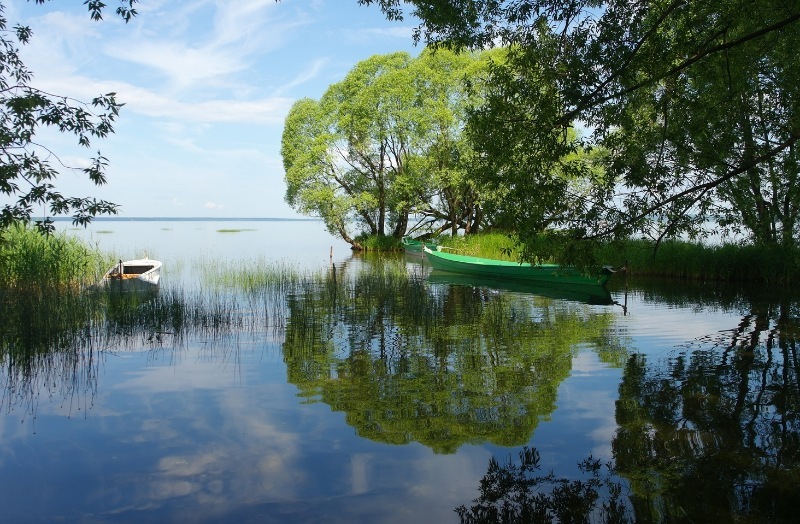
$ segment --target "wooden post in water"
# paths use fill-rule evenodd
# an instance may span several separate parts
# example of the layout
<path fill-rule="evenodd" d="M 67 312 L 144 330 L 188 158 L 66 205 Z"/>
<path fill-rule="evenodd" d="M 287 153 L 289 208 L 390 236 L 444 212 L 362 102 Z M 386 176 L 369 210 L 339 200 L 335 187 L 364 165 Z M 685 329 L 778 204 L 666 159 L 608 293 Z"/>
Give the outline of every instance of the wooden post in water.
<path fill-rule="evenodd" d="M 331 273 L 333 280 L 334 286 L 336 286 L 336 268 L 334 263 L 333 262 L 333 246 L 331 246 L 330 249 L 330 256 L 329 265 Z"/>

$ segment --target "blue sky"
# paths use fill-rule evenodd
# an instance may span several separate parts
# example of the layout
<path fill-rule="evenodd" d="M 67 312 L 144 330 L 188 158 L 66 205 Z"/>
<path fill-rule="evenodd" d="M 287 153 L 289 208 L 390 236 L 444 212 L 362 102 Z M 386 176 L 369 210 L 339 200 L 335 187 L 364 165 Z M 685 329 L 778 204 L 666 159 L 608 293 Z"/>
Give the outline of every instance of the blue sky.
<path fill-rule="evenodd" d="M 104 21 L 92 22 L 81 0 L 50 1 L 41 6 L 22 0 L 5 1 L 5 14 L 10 26 L 20 23 L 33 29 L 33 40 L 21 49 L 24 62 L 35 73 L 32 85 L 48 92 L 87 101 L 102 93 L 116 92 L 119 101 L 126 102 L 112 137 L 93 143 L 89 150 L 76 147 L 74 138 L 49 132 L 39 136 L 67 164 L 81 168 L 98 149 L 109 159 L 108 184 L 100 189 L 68 170 L 58 180 L 58 188 L 68 196 L 92 195 L 121 205 L 121 216 L 298 217 L 283 199 L 285 191 L 280 145 L 284 119 L 293 102 L 302 97 L 320 98 L 328 86 L 341 80 L 356 63 L 375 54 L 403 51 L 416 55 L 422 50 L 412 44 L 413 21 L 387 22 L 377 7 L 358 6 L 355 0 L 194 0 L 190 2 L 142 0 L 136 7 L 140 15 L 127 25 L 112 13 L 118 2 L 110 1 Z"/>

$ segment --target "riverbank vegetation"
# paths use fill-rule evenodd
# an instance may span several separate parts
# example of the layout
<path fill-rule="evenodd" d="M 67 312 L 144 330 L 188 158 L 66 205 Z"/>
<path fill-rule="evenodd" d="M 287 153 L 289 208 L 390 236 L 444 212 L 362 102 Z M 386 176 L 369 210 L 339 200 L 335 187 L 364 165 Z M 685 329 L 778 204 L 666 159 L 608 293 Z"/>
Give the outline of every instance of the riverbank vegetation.
<path fill-rule="evenodd" d="M 775 285 L 783 285 L 800 280 L 800 250 L 780 246 L 726 243 L 714 244 L 677 240 L 665 240 L 656 247 L 652 241 L 641 239 L 632 239 L 621 241 L 592 243 L 591 250 L 583 254 L 585 260 L 618 268 L 626 266 L 630 276 L 646 276 L 703 281 L 751 282 Z M 437 242 L 449 249 L 465 255 L 504 260 L 520 260 L 521 252 L 513 238 L 503 233 L 493 232 L 455 237 L 437 237 Z M 534 241 L 536 246 L 545 246 L 550 238 L 544 235 Z M 551 262 L 547 257 L 533 257 L 533 262 Z M 548 252 L 546 247 L 541 252 Z"/>
<path fill-rule="evenodd" d="M 648 276 L 707 281 L 752 282 L 774 285 L 787 285 L 800 280 L 800 249 L 771 245 L 743 245 L 731 244 L 709 245 L 701 243 L 673 240 L 663 242 L 655 252 L 652 243 L 642 240 L 628 240 L 623 242 L 605 243 L 599 245 L 595 257 L 599 260 L 617 261 L 628 266 L 630 276 Z"/>
<path fill-rule="evenodd" d="M 35 289 L 80 289 L 97 281 L 113 263 L 113 258 L 77 238 L 64 233 L 43 234 L 36 228 L 19 222 L 4 231 L 0 237 L 0 288 Z"/>

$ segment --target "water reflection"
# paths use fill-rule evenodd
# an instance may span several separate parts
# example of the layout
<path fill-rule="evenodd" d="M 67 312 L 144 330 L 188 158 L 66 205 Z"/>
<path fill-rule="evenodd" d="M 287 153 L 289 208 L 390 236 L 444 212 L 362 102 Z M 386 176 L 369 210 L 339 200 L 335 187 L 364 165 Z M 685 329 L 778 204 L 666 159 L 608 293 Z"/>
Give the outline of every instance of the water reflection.
<path fill-rule="evenodd" d="M 287 330 L 283 350 L 289 379 L 309 401 L 325 403 L 346 414 L 348 423 L 364 438 L 392 444 L 422 443 L 438 453 L 454 453 L 462 444 L 489 442 L 506 447 L 528 443 L 539 421 L 548 419 L 555 409 L 558 385 L 569 376 L 576 347 L 590 347 L 606 358 L 625 352 L 611 334 L 612 313 L 532 295 L 497 293 L 485 288 L 447 285 L 431 285 L 429 280 L 411 277 L 391 265 L 373 265 L 352 275 L 340 268 L 338 278 L 352 284 L 336 288 L 322 287 L 292 296 L 288 302 Z"/>
<path fill-rule="evenodd" d="M 416 516 L 433 510 L 457 518 L 452 508 L 472 498 L 489 455 L 526 445 L 559 450 L 554 480 L 590 482 L 593 470 L 562 473 L 575 463 L 568 451 L 585 458 L 591 450 L 602 463 L 613 461 L 637 521 L 792 520 L 800 443 L 797 341 L 800 311 L 796 297 L 760 296 L 753 290 L 631 282 L 632 315 L 623 317 L 619 308 L 496 288 L 437 281 L 402 260 L 353 259 L 329 272 L 293 275 L 224 267 L 216 277 L 204 272 L 200 285 L 167 286 L 152 297 L 118 297 L 61 290 L 53 295 L 5 290 L 0 295 L 0 343 L 4 410 L 36 414 L 39 399 L 54 398 L 99 406 L 76 425 L 57 409 L 46 413 L 47 429 L 32 437 L 20 423 L 0 425 L 4 439 L 0 454 L 4 494 L 37 481 L 52 491 L 63 483 L 82 487 L 75 497 L 63 495 L 40 510 L 41 520 L 94 514 L 99 499 L 106 514 L 126 519 L 144 508 L 153 520 L 179 520 L 178 515 L 253 518 L 276 507 L 302 521 L 323 516 L 342 521 L 363 519 L 384 502 L 404 522 L 421 499 Z M 593 380 L 589 391 L 619 400 L 606 418 L 580 381 Z M 37 504 L 31 494 L 13 496 L 15 516 Z M 597 418 L 590 424 L 569 412 L 577 405 Z M 576 365 L 588 355 L 605 374 Z M 91 462 L 98 448 L 105 452 L 106 462 Z"/>
<path fill-rule="evenodd" d="M 736 518 L 789 522 L 795 519 L 800 496 L 795 488 L 800 482 L 800 369 L 797 350 L 798 302 L 784 296 L 764 303 L 762 296 L 739 293 L 727 300 L 745 306 L 738 325 L 696 340 L 668 358 L 637 354 L 629 357 L 619 392 L 616 415 L 619 428 L 612 444 L 619 473 L 631 481 L 633 502 L 638 520 L 644 522 L 689 522 L 698 520 L 730 521 Z"/>
<path fill-rule="evenodd" d="M 101 369 L 108 356 L 126 350 L 182 350 L 190 344 L 202 343 L 221 353 L 227 352 L 226 339 L 243 332 L 263 331 L 263 324 L 271 320 L 270 312 L 266 310 L 254 316 L 246 297 L 230 292 L 191 293 L 182 289 L 158 290 L 154 289 L 137 292 L 122 292 L 109 288 L 94 288 L 86 290 L 67 288 L 10 289 L 0 289 L 0 384 L 3 409 L 8 412 L 16 410 L 25 415 L 35 416 L 40 397 L 63 399 L 62 405 L 90 405 L 97 392 L 97 384 Z"/>
<path fill-rule="evenodd" d="M 541 459 L 538 450 L 526 447 L 519 451 L 517 462 L 510 457 L 502 465 L 494 456 L 490 461 L 486 473 L 480 481 L 479 495 L 469 507 L 462 505 L 455 509 L 462 524 L 480 524 L 519 523 L 535 524 L 603 522 L 607 524 L 626 524 L 632 521 L 629 508 L 625 501 L 623 484 L 616 478 L 612 467 L 591 456 L 579 463 L 578 468 L 587 478 L 579 480 L 556 476 L 552 471 L 546 474 L 541 472 Z"/>
<path fill-rule="evenodd" d="M 550 284 L 494 280 L 450 273 L 444 273 L 433 270 L 427 277 L 428 282 L 441 285 L 450 285 L 476 287 L 527 294 L 552 299 L 566 300 L 595 305 L 610 305 L 615 304 L 606 286 L 595 286 L 560 284 Z"/>

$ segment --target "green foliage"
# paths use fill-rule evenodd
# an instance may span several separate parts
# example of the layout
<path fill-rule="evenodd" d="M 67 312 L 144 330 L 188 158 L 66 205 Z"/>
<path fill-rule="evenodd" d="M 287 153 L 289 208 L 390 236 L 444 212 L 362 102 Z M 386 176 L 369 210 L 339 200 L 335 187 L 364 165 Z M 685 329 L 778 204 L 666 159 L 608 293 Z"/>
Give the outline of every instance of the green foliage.
<path fill-rule="evenodd" d="M 443 0 L 428 1 L 360 0 L 361 4 L 378 4 L 391 19 L 401 19 L 405 3 L 422 22 L 414 37 L 429 44 L 461 49 L 484 49 L 498 44 L 508 46 L 508 58 L 492 67 L 484 103 L 469 116 L 469 131 L 483 164 L 479 168 L 482 179 L 499 194 L 497 214 L 503 227 L 516 229 L 524 243 L 549 227 L 562 231 L 565 243 L 597 238 L 618 239 L 640 232 L 657 241 L 687 235 L 695 239 L 721 231 L 745 234 L 757 244 L 795 245 L 800 231 L 800 172 L 797 142 L 800 138 L 800 69 L 795 53 L 800 44 L 800 6 L 780 0 L 731 1 L 699 3 L 618 0 L 565 2 L 558 0 L 478 0 L 466 3 Z M 603 154 L 586 162 L 575 162 L 574 154 L 587 146 L 603 147 Z M 569 128 L 579 121 L 592 135 L 570 137 Z"/>
<path fill-rule="evenodd" d="M 0 207 L 0 232 L 18 221 L 29 221 L 36 207 L 43 207 L 52 215 L 71 214 L 76 225 L 86 225 L 95 215 L 116 214 L 118 206 L 109 202 L 89 197 L 73 197 L 62 195 L 53 184 L 60 173 L 52 164 L 51 159 L 73 173 L 80 173 L 97 185 L 106 184 L 107 159 L 99 153 L 89 161 L 89 167 L 77 168 L 67 166 L 56 152 L 37 141 L 37 133 L 43 128 L 54 128 L 63 133 L 73 135 L 80 146 L 89 148 L 93 140 L 107 137 L 113 130 L 113 125 L 123 104 L 116 101 L 116 93 L 108 93 L 98 96 L 88 103 L 46 93 L 30 85 L 33 75 L 21 61 L 17 44 L 26 44 L 32 36 L 32 29 L 18 25 L 9 31 L 4 15 L 4 6 L 0 2 L 0 123 L 0 193 L 12 201 Z M 121 0 L 116 13 L 127 22 L 137 14 L 132 5 L 138 0 Z M 97 1 L 86 1 L 92 19 L 101 20 L 105 3 Z M 51 219 L 37 221 L 37 227 L 48 232 L 54 229 Z M 40 5 L 45 0 L 36 0 Z"/>
<path fill-rule="evenodd" d="M 511 236 L 503 233 L 493 232 L 484 232 L 479 234 L 451 237 L 443 236 L 438 238 L 439 244 L 457 253 L 466 255 L 492 259 L 517 261 L 520 257 L 520 252 Z"/>
<path fill-rule="evenodd" d="M 738 245 L 734 244 L 708 245 L 698 243 L 675 241 L 664 242 L 656 249 L 652 242 L 641 240 L 632 240 L 624 242 L 601 244 L 594 256 L 599 260 L 606 260 L 615 265 L 620 265 L 627 262 L 631 276 L 639 275 L 715 281 L 750 282 L 777 285 L 787 285 L 797 281 L 800 276 L 800 254 L 796 249 L 772 245 Z"/>
<path fill-rule="evenodd" d="M 400 240 L 392 236 L 359 235 L 356 239 L 359 245 L 361 245 L 365 251 L 378 251 L 382 252 L 391 251 L 399 251 L 404 249 Z"/>
<path fill-rule="evenodd" d="M 6 230 L 0 238 L 0 287 L 36 290 L 66 288 L 79 289 L 89 284 L 96 283 L 105 272 L 113 263 L 111 257 L 75 238 L 62 233 L 43 234 L 38 230 L 22 224 L 15 224 Z"/>
<path fill-rule="evenodd" d="M 501 260 L 519 260 L 523 258 L 539 263 L 568 259 L 588 267 L 604 265 L 620 268 L 627 265 L 629 276 L 648 276 L 709 281 L 752 282 L 775 285 L 786 285 L 800 280 L 800 251 L 794 248 L 768 244 L 764 245 L 738 244 L 729 243 L 710 245 L 698 242 L 671 240 L 657 244 L 648 240 L 622 240 L 613 242 L 587 241 L 576 242 L 552 232 L 545 232 L 528 239 L 523 247 L 515 235 L 494 232 L 455 237 L 441 236 L 437 240 L 440 244 L 461 254 Z"/>
<path fill-rule="evenodd" d="M 319 101 L 304 99 L 295 103 L 286 119 L 281 148 L 287 186 L 286 201 L 301 213 L 322 218 L 328 230 L 358 248 L 362 247 L 355 238 L 360 234 L 401 238 L 408 229 L 410 216 L 420 217 L 427 229 L 477 230 L 483 216 L 478 188 L 471 178 L 472 150 L 463 133 L 467 109 L 476 99 L 467 92 L 465 80 L 486 68 L 486 60 L 441 50 L 436 52 L 424 51 L 414 60 L 406 52 L 375 56 L 361 62 L 340 82 L 331 86 Z"/>

